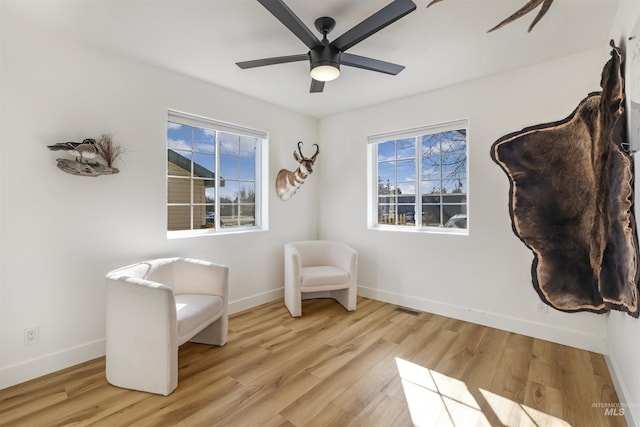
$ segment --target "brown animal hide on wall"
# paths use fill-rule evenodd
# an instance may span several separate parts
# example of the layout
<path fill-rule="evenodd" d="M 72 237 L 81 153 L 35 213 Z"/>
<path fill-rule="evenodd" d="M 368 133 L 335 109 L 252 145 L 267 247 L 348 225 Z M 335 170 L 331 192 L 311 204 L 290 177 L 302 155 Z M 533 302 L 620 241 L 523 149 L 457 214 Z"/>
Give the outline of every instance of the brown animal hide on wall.
<path fill-rule="evenodd" d="M 638 266 L 638 244 L 633 204 L 633 159 L 622 147 L 626 130 L 624 106 L 624 83 L 622 69 L 623 53 L 612 44 L 611 58 L 603 68 L 600 92 L 589 94 L 569 117 L 558 122 L 533 126 L 500 138 L 491 146 L 491 157 L 506 173 L 510 182 L 510 210 L 513 231 L 534 254 L 532 269 L 533 285 L 543 301 L 555 308 L 566 312 L 587 311 L 603 313 L 613 309 L 624 311 L 638 318 L 639 271 Z"/>

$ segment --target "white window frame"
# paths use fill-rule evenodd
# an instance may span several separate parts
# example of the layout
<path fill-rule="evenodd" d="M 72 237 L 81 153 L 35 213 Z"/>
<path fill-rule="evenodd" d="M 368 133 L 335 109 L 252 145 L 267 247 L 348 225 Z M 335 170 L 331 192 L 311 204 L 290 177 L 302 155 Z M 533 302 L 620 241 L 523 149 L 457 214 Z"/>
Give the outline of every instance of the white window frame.
<path fill-rule="evenodd" d="M 268 197 L 264 197 L 268 194 L 268 143 L 269 137 L 267 132 L 188 113 L 172 110 L 168 110 L 166 125 L 174 123 L 239 135 L 258 139 L 255 160 L 256 164 L 255 177 L 255 225 L 220 228 L 220 202 L 219 191 L 216 191 L 215 201 L 215 224 L 214 228 L 184 230 L 167 230 L 167 238 L 179 238 L 263 231 L 268 229 Z M 216 138 L 215 167 L 215 180 L 216 190 L 219 188 L 220 180 L 220 161 L 219 138 Z M 165 228 L 168 224 L 168 207 L 174 205 L 185 205 L 181 204 L 170 204 L 168 198 L 169 173 L 168 166 L 165 174 Z M 169 154 L 167 136 L 165 131 L 165 148 L 166 152 L 165 163 L 167 166 Z M 193 199 L 189 205 L 194 206 Z M 190 183 L 193 187 L 193 177 Z M 193 192 L 191 192 L 191 198 L 193 198 Z"/>
<path fill-rule="evenodd" d="M 367 224 L 369 229 L 376 230 L 437 233 L 460 235 L 468 235 L 470 223 L 469 206 L 470 183 L 469 176 L 469 119 L 462 119 L 448 122 L 435 124 L 403 130 L 376 134 L 368 137 L 367 152 L 367 171 L 368 175 L 367 204 Z M 378 144 L 384 142 L 444 132 L 465 129 L 466 133 L 465 153 L 466 157 L 465 165 L 466 185 L 466 199 L 465 203 L 467 215 L 467 229 L 427 226 L 421 225 L 422 221 L 416 220 L 414 225 L 380 224 L 378 214 L 379 199 L 378 190 Z M 415 218 L 422 218 L 422 197 L 420 184 L 422 173 L 421 156 L 419 152 L 419 142 L 416 141 L 416 156 L 415 160 L 416 166 L 415 174 L 416 189 Z"/>

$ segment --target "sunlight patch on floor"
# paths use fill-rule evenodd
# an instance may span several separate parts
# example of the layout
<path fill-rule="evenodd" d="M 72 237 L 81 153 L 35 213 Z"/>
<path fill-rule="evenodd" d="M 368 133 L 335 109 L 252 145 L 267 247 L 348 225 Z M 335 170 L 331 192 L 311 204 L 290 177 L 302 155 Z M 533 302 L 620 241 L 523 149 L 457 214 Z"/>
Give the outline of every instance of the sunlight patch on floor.
<path fill-rule="evenodd" d="M 440 426 L 465 427 L 470 425 L 477 426 L 492 426 L 482 408 L 472 393 L 464 382 L 400 358 L 396 358 L 396 363 L 411 416 L 414 425 L 427 427 Z M 486 402 L 485 408 L 498 418 L 503 425 L 532 426 L 547 426 L 572 427 L 567 422 L 555 417 L 485 390 L 475 390 L 477 396 L 483 398 Z"/>
<path fill-rule="evenodd" d="M 480 389 L 480 391 L 496 415 L 504 425 L 533 426 L 566 427 L 571 427 L 571 425 L 563 420 L 535 409 L 485 390 Z"/>

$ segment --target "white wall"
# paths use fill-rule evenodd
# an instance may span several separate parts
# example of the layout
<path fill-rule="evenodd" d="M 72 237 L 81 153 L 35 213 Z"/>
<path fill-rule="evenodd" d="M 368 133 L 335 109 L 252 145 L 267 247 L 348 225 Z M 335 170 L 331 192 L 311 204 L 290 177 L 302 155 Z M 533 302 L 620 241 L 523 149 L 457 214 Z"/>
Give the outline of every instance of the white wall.
<path fill-rule="evenodd" d="M 608 350 L 608 364 L 613 377 L 617 381 L 616 387 L 621 403 L 625 404 L 625 413 L 629 425 L 640 425 L 640 366 L 638 362 L 640 355 L 640 319 L 634 319 L 622 313 L 616 312 L 610 315 L 607 326 Z M 617 45 L 625 47 L 636 21 L 640 19 L 640 2 L 626 0 L 621 2 L 611 32 L 611 37 Z M 640 196 L 636 178 L 635 207 L 636 217 L 638 217 L 640 202 Z M 640 170 L 640 153 L 635 153 L 635 167 L 636 175 Z M 627 72 L 626 79 L 639 78 Z"/>
<path fill-rule="evenodd" d="M 324 156 L 320 168 L 319 234 L 321 238 L 345 240 L 359 251 L 359 293 L 387 301 L 603 353 L 605 349 L 606 316 L 589 313 L 566 314 L 550 308 L 548 314 L 536 311 L 539 299 L 531 283 L 530 273 L 532 254 L 512 232 L 508 210 L 508 178 L 489 157 L 490 145 L 501 136 L 527 126 L 561 119 L 569 115 L 589 92 L 599 90 L 600 74 L 608 56 L 608 43 L 603 40 L 603 47 L 553 61 L 324 119 L 320 124 L 320 140 Z M 464 118 L 469 120 L 469 236 L 368 230 L 366 218 L 367 167 L 366 162 L 367 136 Z"/>
<path fill-rule="evenodd" d="M 10 5 L 2 2 L 2 54 L 1 75 L 2 93 L 0 181 L 0 251 L 1 309 L 0 320 L 0 388 L 96 357 L 104 354 L 104 274 L 115 267 L 156 256 L 190 256 L 227 264 L 230 268 L 230 295 L 232 312 L 278 298 L 282 296 L 282 248 L 285 241 L 317 237 L 317 182 L 311 178 L 290 202 L 283 202 L 276 198 L 272 183 L 279 168 L 296 166 L 292 156 L 298 140 L 316 142 L 318 121 L 233 92 L 61 38 L 33 26 L 12 12 Z M 263 232 L 167 240 L 166 235 L 166 120 L 168 107 L 270 132 L 269 199 L 270 230 Z M 89 178 L 70 175 L 57 169 L 55 159 L 60 155 L 45 148 L 48 144 L 97 136 L 107 130 L 124 149 L 118 175 Z M 23 345 L 23 329 L 39 326 L 40 343 L 32 346 Z"/>

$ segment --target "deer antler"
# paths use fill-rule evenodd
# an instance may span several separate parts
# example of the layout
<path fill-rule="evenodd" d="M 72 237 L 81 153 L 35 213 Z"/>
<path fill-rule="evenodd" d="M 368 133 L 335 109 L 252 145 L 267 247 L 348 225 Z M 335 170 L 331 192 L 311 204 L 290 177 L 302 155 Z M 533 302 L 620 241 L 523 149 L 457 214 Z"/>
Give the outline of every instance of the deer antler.
<path fill-rule="evenodd" d="M 302 148 L 303 142 L 301 141 L 299 141 L 297 145 L 298 147 L 298 151 L 300 155 L 301 158 L 304 158 L 305 157 L 302 152 Z"/>
<path fill-rule="evenodd" d="M 520 18 L 533 10 L 542 3 L 542 6 L 540 10 L 529 27 L 528 30 L 529 33 L 547 12 L 551 6 L 554 0 L 530 0 L 527 4 L 510 16 L 488 31 L 491 32 L 500 28 Z M 444 0 L 433 0 L 426 6 L 429 7 Z"/>
<path fill-rule="evenodd" d="M 528 3 L 509 17 L 488 31 L 491 32 L 502 27 L 507 24 L 514 21 L 530 12 L 542 3 L 542 7 L 528 29 L 529 33 L 533 28 L 547 12 L 554 0 L 530 0 Z"/>
<path fill-rule="evenodd" d="M 316 158 L 319 153 L 319 148 L 318 144 L 314 144 L 312 145 L 316 147 L 316 151 L 312 157 L 311 156 L 312 161 L 315 161 Z"/>

